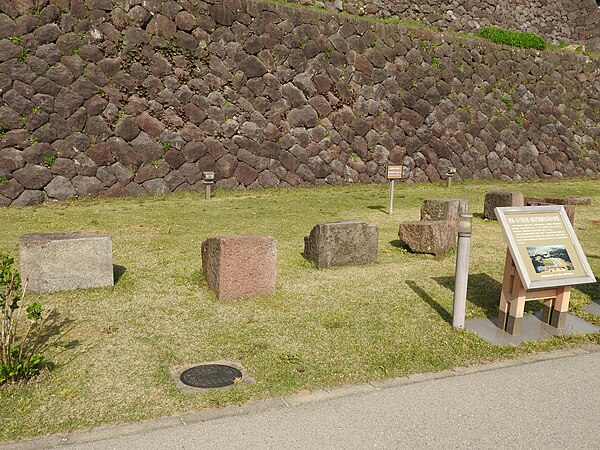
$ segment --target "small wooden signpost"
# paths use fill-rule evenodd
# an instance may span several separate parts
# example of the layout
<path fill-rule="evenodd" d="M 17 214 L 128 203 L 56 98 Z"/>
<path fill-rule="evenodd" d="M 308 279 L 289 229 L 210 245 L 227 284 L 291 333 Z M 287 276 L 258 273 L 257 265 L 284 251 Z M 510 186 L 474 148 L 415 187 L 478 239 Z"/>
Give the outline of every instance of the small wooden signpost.
<path fill-rule="evenodd" d="M 508 243 L 499 309 L 498 327 L 512 335 L 518 336 L 521 332 L 525 302 L 532 300 L 544 300 L 542 315 L 542 321 L 556 328 L 564 327 L 569 305 L 571 286 L 575 284 L 592 283 L 596 281 L 563 206 L 532 206 L 530 207 L 516 207 L 496 208 L 495 212 Z"/>
<path fill-rule="evenodd" d="M 404 179 L 404 167 L 401 165 L 387 165 L 387 172 L 386 177 L 390 182 L 390 188 L 388 208 L 388 214 L 392 214 L 393 210 L 393 203 L 395 180 L 398 179 Z"/>

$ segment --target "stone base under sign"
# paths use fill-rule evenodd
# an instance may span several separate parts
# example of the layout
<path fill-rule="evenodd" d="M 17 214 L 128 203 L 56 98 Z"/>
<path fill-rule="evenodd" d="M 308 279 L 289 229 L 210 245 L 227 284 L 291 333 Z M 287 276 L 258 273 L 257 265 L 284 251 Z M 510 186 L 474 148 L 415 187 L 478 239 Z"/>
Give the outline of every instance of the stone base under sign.
<path fill-rule="evenodd" d="M 584 310 L 592 314 L 600 316 L 600 299 L 597 299 L 592 302 L 584 306 L 583 307 Z"/>
<path fill-rule="evenodd" d="M 525 315 L 522 320 L 521 335 L 515 336 L 501 330 L 497 326 L 497 318 L 486 318 L 470 319 L 465 321 L 465 329 L 472 330 L 486 341 L 496 345 L 508 345 L 512 344 L 517 345 L 527 341 L 541 341 L 557 335 L 568 335 L 576 333 L 585 334 L 591 334 L 600 331 L 600 327 L 591 324 L 578 317 L 568 313 L 565 320 L 565 326 L 562 328 L 555 328 L 541 321 L 541 311 L 533 315 Z"/>

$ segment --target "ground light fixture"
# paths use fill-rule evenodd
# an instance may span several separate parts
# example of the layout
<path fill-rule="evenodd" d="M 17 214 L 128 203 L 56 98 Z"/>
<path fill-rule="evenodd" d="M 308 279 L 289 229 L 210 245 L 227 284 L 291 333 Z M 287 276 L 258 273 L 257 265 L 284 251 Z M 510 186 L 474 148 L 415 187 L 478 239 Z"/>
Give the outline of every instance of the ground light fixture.
<path fill-rule="evenodd" d="M 206 171 L 208 172 L 203 172 L 203 182 L 205 189 L 205 199 L 208 200 L 211 198 L 212 187 L 214 184 L 215 173 L 214 172 Z"/>
<path fill-rule="evenodd" d="M 468 280 L 469 266 L 469 260 L 472 230 L 472 214 L 460 214 L 459 218 L 458 235 L 458 244 L 455 277 L 455 283 L 453 307 L 453 328 L 464 329 L 465 322 L 466 302 L 466 297 Z"/>
<path fill-rule="evenodd" d="M 452 180 L 456 173 L 456 168 L 450 167 L 447 172 L 446 174 L 447 178 L 447 188 L 450 188 L 452 184 Z"/>

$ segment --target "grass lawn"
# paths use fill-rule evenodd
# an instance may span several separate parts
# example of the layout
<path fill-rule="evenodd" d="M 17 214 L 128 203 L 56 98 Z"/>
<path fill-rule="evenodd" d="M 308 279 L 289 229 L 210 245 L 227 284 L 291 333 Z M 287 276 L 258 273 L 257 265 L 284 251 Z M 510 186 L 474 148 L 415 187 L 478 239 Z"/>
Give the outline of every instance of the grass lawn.
<path fill-rule="evenodd" d="M 600 182 L 594 178 L 520 183 L 455 182 L 450 190 L 441 184 L 397 185 L 394 215 L 386 214 L 388 185 L 364 185 L 307 189 L 231 192 L 218 191 L 216 197 L 207 202 L 201 193 L 99 201 L 81 201 L 70 204 L 0 210 L 0 248 L 18 257 L 18 237 L 27 232 L 92 231 L 112 236 L 114 261 L 120 275 L 115 287 L 33 296 L 48 307 L 55 306 L 59 316 L 46 356 L 53 366 L 26 385 L 0 387 L 0 441 L 175 414 L 320 388 L 350 384 L 419 372 L 434 371 L 533 352 L 600 341 L 600 334 L 559 338 L 509 347 L 491 346 L 472 332 L 455 330 L 451 326 L 455 253 L 440 257 L 408 253 L 397 238 L 399 221 L 418 220 L 422 199 L 442 197 L 467 197 L 475 217 L 472 243 L 467 318 L 496 315 L 506 246 L 498 222 L 482 220 L 484 193 L 498 187 L 520 190 L 529 196 L 592 196 L 593 205 L 577 207 L 575 229 L 595 273 L 600 275 L 600 225 L 593 222 L 600 219 Z M 232 234 L 274 235 L 278 242 L 278 291 L 272 295 L 233 301 L 218 301 L 203 282 L 199 243 L 208 237 Z M 315 224 L 346 219 L 358 219 L 379 226 L 379 261 L 372 265 L 319 270 L 302 257 L 303 239 Z M 240 361 L 255 379 L 255 384 L 194 395 L 181 395 L 169 375 L 169 367 L 223 359 Z M 580 307 L 599 295 L 598 284 L 574 287 L 570 311 L 600 326 L 600 318 L 585 313 Z"/>

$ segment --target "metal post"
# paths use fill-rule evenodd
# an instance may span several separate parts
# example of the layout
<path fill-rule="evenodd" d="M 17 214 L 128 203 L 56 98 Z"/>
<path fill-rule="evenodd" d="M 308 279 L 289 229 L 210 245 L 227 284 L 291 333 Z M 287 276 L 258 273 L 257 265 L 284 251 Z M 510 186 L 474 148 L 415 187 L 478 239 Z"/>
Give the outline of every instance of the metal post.
<path fill-rule="evenodd" d="M 394 192 L 395 181 L 393 178 L 390 182 L 389 202 L 388 205 L 388 214 L 392 214 L 393 210 Z"/>
<path fill-rule="evenodd" d="M 472 214 L 460 214 L 457 256 L 456 262 L 455 283 L 453 309 L 453 327 L 463 329 L 465 323 L 466 301 L 469 267 L 469 260 L 471 240 Z"/>

